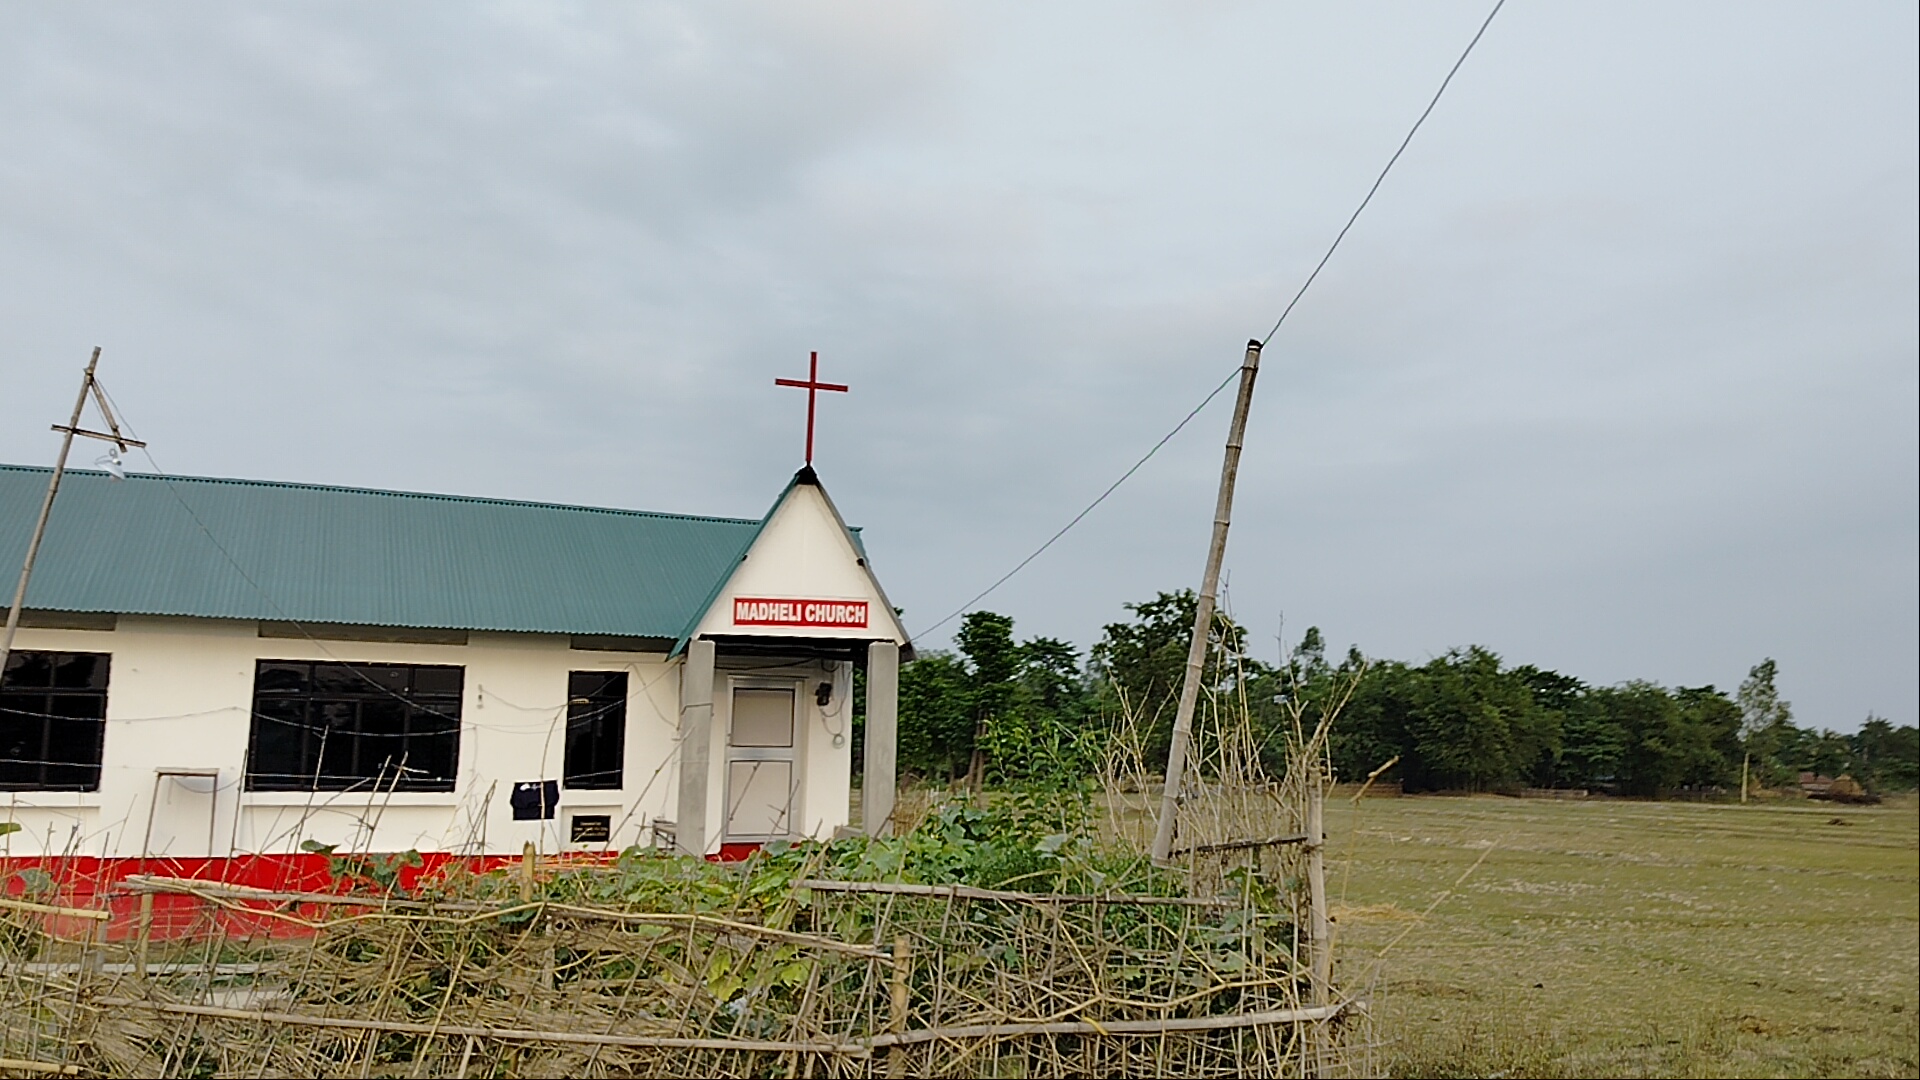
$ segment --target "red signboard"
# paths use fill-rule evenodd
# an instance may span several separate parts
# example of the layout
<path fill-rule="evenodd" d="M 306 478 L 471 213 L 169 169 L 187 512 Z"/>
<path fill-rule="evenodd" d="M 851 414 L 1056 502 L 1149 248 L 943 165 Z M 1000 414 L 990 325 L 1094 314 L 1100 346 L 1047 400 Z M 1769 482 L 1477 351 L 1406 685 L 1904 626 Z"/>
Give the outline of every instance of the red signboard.
<path fill-rule="evenodd" d="M 733 623 L 743 626 L 780 626 L 826 628 L 867 628 L 869 602 L 846 600 L 750 598 L 742 597 L 734 600 Z"/>

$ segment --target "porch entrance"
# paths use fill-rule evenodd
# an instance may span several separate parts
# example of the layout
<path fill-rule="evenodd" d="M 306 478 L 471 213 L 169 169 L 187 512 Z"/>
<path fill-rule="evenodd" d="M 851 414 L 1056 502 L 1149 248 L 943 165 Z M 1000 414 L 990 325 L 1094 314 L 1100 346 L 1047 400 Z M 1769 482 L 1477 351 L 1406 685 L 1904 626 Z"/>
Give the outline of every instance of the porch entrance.
<path fill-rule="evenodd" d="M 796 811 L 799 805 L 801 766 L 798 756 L 798 717 L 802 682 L 792 679 L 736 677 L 732 678 L 727 747 L 723 840 L 727 842 L 759 842 L 790 837 L 797 833 Z"/>

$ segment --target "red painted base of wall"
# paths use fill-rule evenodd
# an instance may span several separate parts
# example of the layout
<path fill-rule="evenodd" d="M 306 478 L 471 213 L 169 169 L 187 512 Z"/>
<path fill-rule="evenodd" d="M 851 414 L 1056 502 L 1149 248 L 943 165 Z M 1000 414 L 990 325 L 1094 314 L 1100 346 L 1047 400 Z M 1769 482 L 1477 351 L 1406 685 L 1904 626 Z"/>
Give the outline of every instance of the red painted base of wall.
<path fill-rule="evenodd" d="M 302 853 L 205 858 L 0 857 L 0 895 L 56 906 L 110 912 L 105 927 L 107 941 L 132 941 L 138 934 L 140 896 L 120 886 L 128 876 L 146 875 L 232 885 L 278 893 L 364 894 L 374 890 L 367 880 L 336 876 L 327 855 Z M 304 937 L 314 932 L 309 924 L 342 912 L 339 907 L 269 901 L 246 901 L 218 907 L 190 894 L 160 893 L 153 894 L 152 941 L 218 937 L 229 939 Z M 399 867 L 398 885 L 403 892 L 457 874 L 484 874 L 518 865 L 520 856 L 420 853 L 420 865 Z M 98 927 L 96 920 L 51 914 L 42 921 L 47 934 L 62 938 L 81 938 Z M 710 860 L 726 862 L 743 861 L 760 848 L 758 844 L 727 844 Z M 591 863 L 612 860 L 614 853 L 561 856 L 566 863 Z M 543 868 L 554 864 L 543 858 Z"/>
<path fill-rule="evenodd" d="M 708 857 L 711 861 L 724 862 L 743 862 L 762 849 L 763 845 L 758 843 L 723 843 L 716 854 Z"/>

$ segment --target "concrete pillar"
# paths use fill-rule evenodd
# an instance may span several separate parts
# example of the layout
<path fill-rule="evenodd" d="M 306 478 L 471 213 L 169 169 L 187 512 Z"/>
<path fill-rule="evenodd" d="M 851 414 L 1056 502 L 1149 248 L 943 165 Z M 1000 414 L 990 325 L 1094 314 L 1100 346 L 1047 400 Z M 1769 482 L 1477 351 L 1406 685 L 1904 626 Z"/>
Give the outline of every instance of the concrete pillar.
<path fill-rule="evenodd" d="M 712 769 L 711 765 L 715 647 L 711 640 L 695 639 L 688 642 L 683 658 L 680 685 L 679 769 L 677 819 L 675 825 L 676 844 L 683 853 L 704 856 L 707 852 L 710 829 L 707 819 Z"/>
<path fill-rule="evenodd" d="M 866 714 L 864 744 L 862 804 L 863 829 L 868 836 L 892 835 L 896 791 L 897 723 L 899 671 L 899 645 L 889 641 L 869 643 L 866 676 Z"/>

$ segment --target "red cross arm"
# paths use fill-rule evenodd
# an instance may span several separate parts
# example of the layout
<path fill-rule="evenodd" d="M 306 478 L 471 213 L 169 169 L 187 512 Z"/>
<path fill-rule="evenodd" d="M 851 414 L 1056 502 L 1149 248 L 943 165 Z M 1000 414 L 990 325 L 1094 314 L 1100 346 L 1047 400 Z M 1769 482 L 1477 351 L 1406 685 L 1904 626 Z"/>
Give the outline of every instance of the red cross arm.
<path fill-rule="evenodd" d="M 850 387 L 845 384 L 836 384 L 820 382 L 775 378 L 776 385 L 831 391 L 850 392 Z"/>

